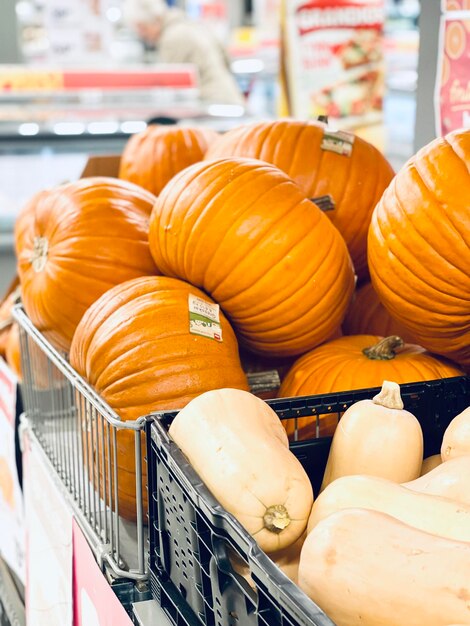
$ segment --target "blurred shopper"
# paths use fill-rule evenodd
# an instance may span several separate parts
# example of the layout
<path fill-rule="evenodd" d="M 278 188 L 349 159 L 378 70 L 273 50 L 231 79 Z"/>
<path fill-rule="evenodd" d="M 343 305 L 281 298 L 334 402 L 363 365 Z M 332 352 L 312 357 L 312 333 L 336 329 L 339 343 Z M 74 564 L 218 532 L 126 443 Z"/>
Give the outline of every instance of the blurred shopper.
<path fill-rule="evenodd" d="M 201 97 L 206 101 L 227 104 L 244 104 L 243 97 L 230 70 L 228 57 L 223 47 L 212 34 L 203 26 L 189 20 L 181 10 L 169 7 L 164 0 L 125 0 L 123 8 L 124 18 L 128 25 L 135 30 L 139 37 L 148 45 L 157 47 L 159 60 L 163 63 L 189 63 L 197 65 Z"/>

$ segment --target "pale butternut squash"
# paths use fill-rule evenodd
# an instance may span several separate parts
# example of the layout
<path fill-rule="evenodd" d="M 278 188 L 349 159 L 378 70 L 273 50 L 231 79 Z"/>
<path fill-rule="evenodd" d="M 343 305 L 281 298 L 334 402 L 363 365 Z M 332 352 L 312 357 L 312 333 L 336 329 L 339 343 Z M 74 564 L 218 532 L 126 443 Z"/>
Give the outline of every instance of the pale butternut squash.
<path fill-rule="evenodd" d="M 324 519 L 335 512 L 349 508 L 364 508 L 387 514 L 411 526 L 430 533 L 451 539 L 470 542 L 470 505 L 446 498 L 410 490 L 394 482 L 371 476 L 358 475 L 339 478 L 328 486 L 319 496 L 314 503 L 308 524 L 308 533 Z"/>
<path fill-rule="evenodd" d="M 338 626 L 446 626 L 451 623 L 470 625 L 470 579 L 469 575 L 470 543 L 460 542 L 435 536 L 407 525 L 383 513 L 362 509 L 348 509 L 333 514 L 318 524 L 308 536 L 302 549 L 299 568 L 299 587 L 317 603 Z"/>
<path fill-rule="evenodd" d="M 422 465 L 420 475 L 422 476 L 426 474 L 442 463 L 441 454 L 435 454 L 424 459 Z"/>
<path fill-rule="evenodd" d="M 470 455 L 454 458 L 438 466 L 423 476 L 413 481 L 403 483 L 403 486 L 409 489 L 430 495 L 441 496 L 459 501 L 470 505 Z"/>
<path fill-rule="evenodd" d="M 444 434 L 441 450 L 441 456 L 443 463 L 453 458 L 464 455 L 470 455 L 470 406 L 458 415 L 451 421 Z"/>
<path fill-rule="evenodd" d="M 262 400 L 247 392 L 233 389 L 221 389 L 204 393 L 193 400 L 179 412 L 169 429 L 170 436 L 176 442 L 206 485 L 224 508 L 233 514 L 266 552 L 277 551 L 294 543 L 304 532 L 313 501 L 313 493 L 309 479 L 301 464 L 289 450 L 287 435 L 276 413 Z"/>
<path fill-rule="evenodd" d="M 423 456 L 423 434 L 418 420 L 410 413 L 404 410 L 399 385 L 392 382 L 384 381 L 381 392 L 371 400 L 359 401 L 345 411 L 334 434 L 321 489 L 322 490 L 334 480 L 342 476 L 358 474 L 367 474 L 381 477 L 400 483 L 417 478 L 420 474 Z"/>
<path fill-rule="evenodd" d="M 270 559 L 275 563 L 284 574 L 296 584 L 298 584 L 298 572 L 301 549 L 308 533 L 304 532 L 300 538 L 293 544 L 285 548 L 269 554 Z M 239 556 L 235 551 L 229 547 L 228 554 L 231 564 L 236 573 L 243 577 L 252 589 L 256 590 L 256 586 L 251 576 L 251 572 L 249 566 Z"/>

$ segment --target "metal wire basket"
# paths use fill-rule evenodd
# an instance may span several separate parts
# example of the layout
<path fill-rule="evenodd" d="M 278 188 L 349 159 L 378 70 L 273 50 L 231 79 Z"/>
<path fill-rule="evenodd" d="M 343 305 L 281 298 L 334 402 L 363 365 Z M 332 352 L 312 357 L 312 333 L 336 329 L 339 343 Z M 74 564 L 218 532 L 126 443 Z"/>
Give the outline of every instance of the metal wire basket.
<path fill-rule="evenodd" d="M 123 421 L 75 371 L 63 355 L 59 354 L 34 326 L 19 303 L 14 307 L 13 316 L 19 325 L 22 369 L 22 391 L 25 415 L 36 437 L 70 495 L 70 499 L 76 518 L 86 535 L 100 565 L 107 563 L 117 577 L 141 580 L 147 578 L 145 546 L 141 450 L 145 418 L 134 421 Z M 135 522 L 129 522 L 120 517 L 118 496 L 120 475 L 118 464 L 118 433 L 122 430 L 133 431 L 135 446 Z"/>

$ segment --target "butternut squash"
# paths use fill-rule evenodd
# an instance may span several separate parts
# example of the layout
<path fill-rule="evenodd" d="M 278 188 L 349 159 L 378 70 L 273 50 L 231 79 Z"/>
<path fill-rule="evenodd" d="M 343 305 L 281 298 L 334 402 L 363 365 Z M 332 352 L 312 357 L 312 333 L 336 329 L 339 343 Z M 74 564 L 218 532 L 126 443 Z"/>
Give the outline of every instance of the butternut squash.
<path fill-rule="evenodd" d="M 451 421 L 444 434 L 441 450 L 441 456 L 443 463 L 458 456 L 466 455 L 470 455 L 470 406 L 458 415 Z"/>
<path fill-rule="evenodd" d="M 442 463 L 441 454 L 435 454 L 424 459 L 423 462 L 420 475 L 422 476 L 426 474 Z"/>
<path fill-rule="evenodd" d="M 459 501 L 470 505 L 470 487 L 469 483 L 470 469 L 470 455 L 457 457 L 441 464 L 423 476 L 415 480 L 403 484 L 403 486 L 414 491 L 436 496 L 441 496 Z"/>
<path fill-rule="evenodd" d="M 399 385 L 392 382 L 384 381 L 381 392 L 371 400 L 360 401 L 349 407 L 343 415 L 334 434 L 321 489 L 322 490 L 335 479 L 345 475 L 364 474 L 378 476 L 400 483 L 417 478 L 420 474 L 423 456 L 423 434 L 418 420 L 410 413 L 404 410 Z"/>
<path fill-rule="evenodd" d="M 349 508 L 364 508 L 384 513 L 420 530 L 451 539 L 470 542 L 470 505 L 446 498 L 413 491 L 394 482 L 371 476 L 357 475 L 339 478 L 328 486 L 319 496 L 314 503 L 308 524 L 308 533 L 324 519 L 337 511 Z"/>
<path fill-rule="evenodd" d="M 231 512 L 255 539 L 263 550 L 269 553 L 282 549 L 294 543 L 304 532 L 313 502 L 313 493 L 309 479 L 301 464 L 289 450 L 287 435 L 276 413 L 262 400 L 247 392 L 233 389 L 221 389 L 204 393 L 193 400 L 179 412 L 169 429 L 170 435 L 181 449 L 208 488 L 227 511 Z"/>
<path fill-rule="evenodd" d="M 317 603 L 338 626 L 445 626 L 452 624 L 470 625 L 470 544 L 435 536 L 407 525 L 383 513 L 361 509 L 349 509 L 335 513 L 319 523 L 307 537 L 301 553 L 299 569 L 299 587 Z"/>
<path fill-rule="evenodd" d="M 304 532 L 300 538 L 293 544 L 283 549 L 269 554 L 270 559 L 277 565 L 282 572 L 296 584 L 298 584 L 298 572 L 301 549 L 308 533 Z M 239 556 L 235 551 L 229 547 L 228 554 L 233 569 L 241 576 L 245 579 L 252 589 L 256 590 L 256 586 L 251 576 L 251 572 L 249 566 Z"/>

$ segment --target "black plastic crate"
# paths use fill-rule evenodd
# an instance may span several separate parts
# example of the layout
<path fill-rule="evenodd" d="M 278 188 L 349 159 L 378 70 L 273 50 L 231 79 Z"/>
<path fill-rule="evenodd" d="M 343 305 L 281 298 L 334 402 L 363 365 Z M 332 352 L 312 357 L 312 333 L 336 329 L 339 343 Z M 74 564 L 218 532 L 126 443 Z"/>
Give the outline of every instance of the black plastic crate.
<path fill-rule="evenodd" d="M 234 517 L 223 509 L 201 481 L 180 450 L 168 437 L 168 428 L 176 412 L 154 413 L 147 423 L 147 442 L 149 510 L 150 571 L 152 590 L 155 598 L 178 626 L 332 626 L 333 622 L 293 583 L 276 567 Z M 438 381 L 401 385 L 401 393 L 405 406 L 420 420 L 425 440 L 425 456 L 439 452 L 443 433 L 450 421 L 470 404 L 470 377 L 460 377 Z M 380 390 L 375 388 L 350 392 L 297 398 L 272 400 L 268 402 L 282 420 L 336 413 L 339 417 L 354 402 L 372 397 Z M 291 449 L 306 469 L 316 494 L 322 479 L 332 438 L 319 438 L 291 443 Z M 229 554 L 230 549 L 235 551 L 249 568 L 256 591 L 233 569 Z"/>

